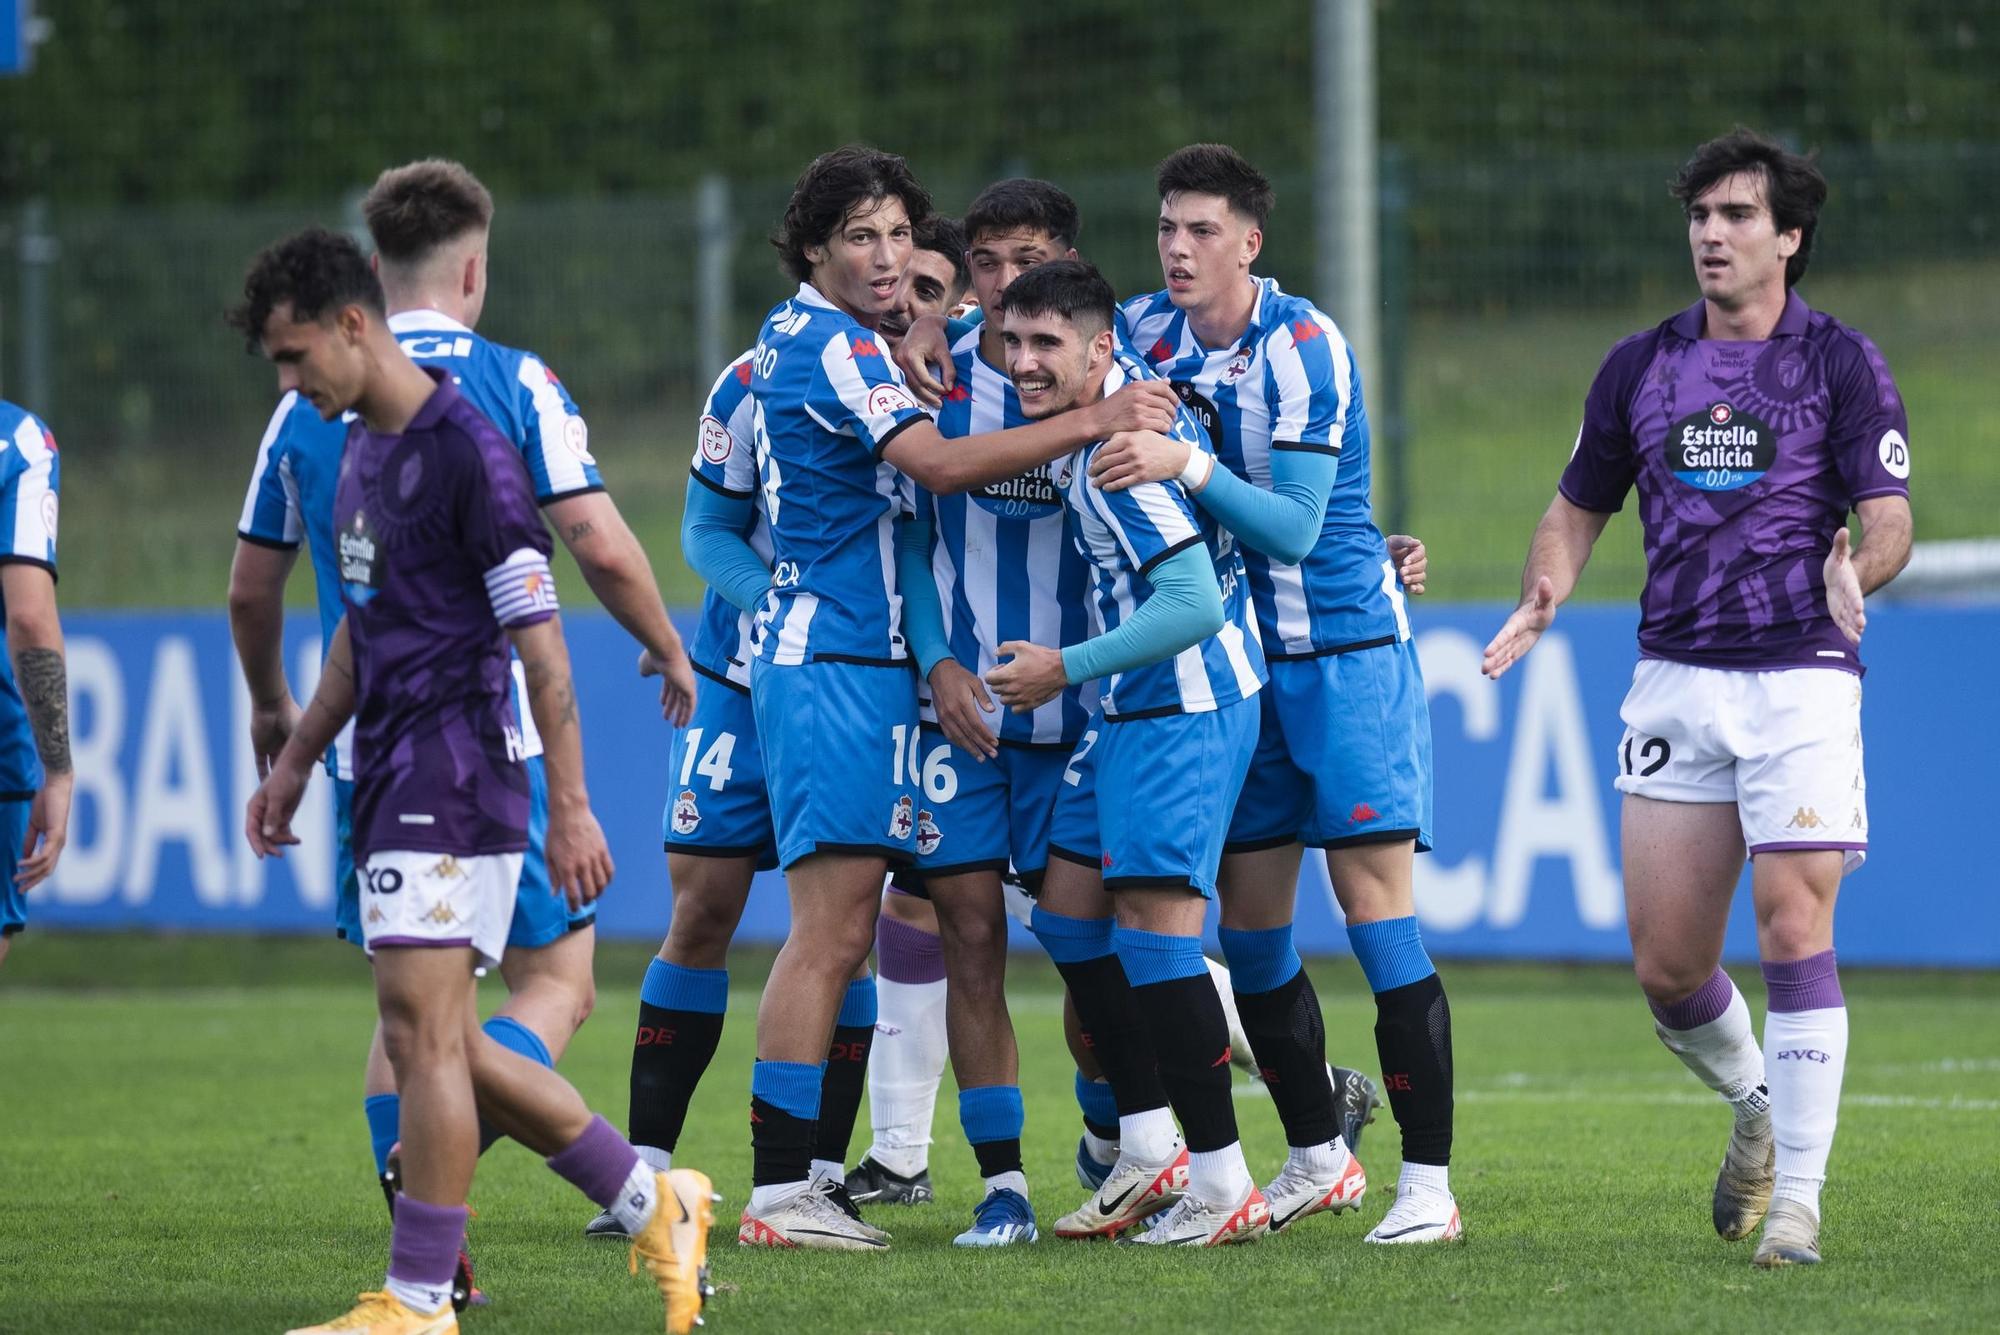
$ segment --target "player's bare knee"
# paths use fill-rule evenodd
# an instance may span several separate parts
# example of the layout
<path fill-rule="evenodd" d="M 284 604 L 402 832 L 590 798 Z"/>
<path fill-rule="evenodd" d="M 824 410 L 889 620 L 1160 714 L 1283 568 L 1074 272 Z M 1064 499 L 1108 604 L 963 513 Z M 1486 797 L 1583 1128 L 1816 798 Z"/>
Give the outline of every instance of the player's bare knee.
<path fill-rule="evenodd" d="M 1698 990 L 1713 975 L 1714 963 L 1706 964 L 1684 957 L 1634 955 L 1635 972 L 1640 988 L 1650 1002 L 1660 1005 L 1669 1005 L 1683 1000 Z"/>

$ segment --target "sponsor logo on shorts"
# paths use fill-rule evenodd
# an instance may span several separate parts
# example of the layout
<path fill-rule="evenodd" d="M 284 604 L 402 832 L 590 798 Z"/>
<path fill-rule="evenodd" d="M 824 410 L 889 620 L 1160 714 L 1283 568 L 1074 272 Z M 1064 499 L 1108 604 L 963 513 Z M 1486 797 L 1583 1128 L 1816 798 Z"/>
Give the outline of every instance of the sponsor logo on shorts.
<path fill-rule="evenodd" d="M 713 465 L 723 465 L 733 452 L 733 437 L 724 423 L 713 415 L 705 415 L 700 419 L 699 436 L 700 451 L 704 460 Z"/>
<path fill-rule="evenodd" d="M 458 921 L 458 917 L 448 902 L 440 901 L 434 905 L 431 909 L 421 916 L 420 921 L 427 921 L 441 926 L 450 924 Z"/>
<path fill-rule="evenodd" d="M 1380 819 L 1380 815 L 1367 801 L 1355 805 L 1348 818 L 1348 824 L 1359 824 Z"/>
<path fill-rule="evenodd" d="M 1670 470 L 1681 483 L 1708 492 L 1737 490 L 1759 481 L 1771 467 L 1776 457 L 1776 432 L 1764 422 L 1724 401 L 1675 422 L 1666 445 Z"/>
<path fill-rule="evenodd" d="M 920 855 L 927 857 L 932 855 L 942 842 L 942 833 L 933 819 L 933 814 L 926 809 L 918 812 L 917 835 L 917 845 Z"/>
<path fill-rule="evenodd" d="M 1826 828 L 1826 822 L 1820 817 L 1815 808 L 1807 806 L 1800 806 L 1785 828 L 1796 828 L 1804 830 Z"/>
<path fill-rule="evenodd" d="M 899 842 L 907 840 L 911 837 L 914 824 L 914 808 L 912 800 L 908 795 L 898 797 L 892 809 L 888 832 L 890 837 Z"/>
<path fill-rule="evenodd" d="M 467 874 L 463 866 L 454 856 L 445 855 L 429 868 L 428 874 L 431 878 L 439 880 L 452 880 L 463 879 Z"/>
<path fill-rule="evenodd" d="M 701 821 L 695 794 L 691 789 L 684 789 L 677 795 L 672 808 L 672 829 L 676 835 L 685 837 L 694 834 Z"/>
<path fill-rule="evenodd" d="M 386 920 L 386 916 L 378 906 L 371 905 L 365 916 L 365 921 L 371 924 L 378 924 Z"/>

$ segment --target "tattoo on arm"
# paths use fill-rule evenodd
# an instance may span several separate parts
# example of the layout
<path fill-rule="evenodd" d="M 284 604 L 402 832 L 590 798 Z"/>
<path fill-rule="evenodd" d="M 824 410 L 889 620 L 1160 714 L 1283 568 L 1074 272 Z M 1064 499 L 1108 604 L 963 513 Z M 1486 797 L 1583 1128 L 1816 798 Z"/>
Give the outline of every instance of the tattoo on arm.
<path fill-rule="evenodd" d="M 559 724 L 575 724 L 578 720 L 575 694 L 571 678 L 543 659 L 523 657 L 523 664 L 531 698 L 545 699 L 552 708 L 554 720 Z"/>
<path fill-rule="evenodd" d="M 16 665 L 17 683 L 33 729 L 39 754 L 46 772 L 53 774 L 70 773 L 71 764 L 65 660 L 61 651 L 45 648 L 26 648 L 19 653 Z"/>
<path fill-rule="evenodd" d="M 565 539 L 567 543 L 573 544 L 596 532 L 595 526 L 588 520 L 573 524 L 566 532 Z"/>

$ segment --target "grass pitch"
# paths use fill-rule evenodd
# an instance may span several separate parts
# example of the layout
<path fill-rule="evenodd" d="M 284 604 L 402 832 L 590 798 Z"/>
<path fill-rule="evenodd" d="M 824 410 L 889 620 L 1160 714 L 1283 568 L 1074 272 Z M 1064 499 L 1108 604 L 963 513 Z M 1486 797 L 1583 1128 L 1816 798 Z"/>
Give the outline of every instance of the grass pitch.
<path fill-rule="evenodd" d="M 950 1083 L 939 1100 L 933 1206 L 871 1213 L 897 1236 L 890 1255 L 782 1255 L 739 1251 L 731 1239 L 749 1179 L 745 1106 L 754 1002 L 767 956 L 739 964 L 722 1049 L 695 1103 L 679 1160 L 712 1173 L 725 1196 L 714 1239 L 714 1333 L 1215 1330 L 1988 1330 L 2000 1324 L 2000 1269 L 1993 1257 L 2000 1187 L 2000 976 L 1849 972 L 1853 1040 L 1818 1269 L 1763 1274 L 1709 1229 L 1707 1195 L 1727 1130 L 1727 1113 L 1657 1046 L 1629 975 L 1618 969 L 1447 965 L 1457 1036 L 1459 1130 L 1453 1177 L 1468 1227 L 1463 1246 L 1368 1248 L 1360 1236 L 1384 1211 L 1397 1164 L 1396 1132 L 1385 1110 L 1360 1147 L 1373 1182 L 1359 1217 L 1315 1218 L 1293 1234 L 1222 1252 L 1160 1254 L 1054 1240 L 994 1254 L 950 1248 L 979 1191 L 975 1168 L 956 1127 Z M 380 1279 L 388 1240 L 360 1115 L 360 1064 L 372 1017 L 372 995 L 352 948 L 326 942 L 63 936 L 31 931 L 0 973 L 0 1332 L 276 1331 L 336 1314 Z M 470 1245 L 492 1302 L 462 1327 L 494 1333 L 658 1330 L 659 1306 L 647 1283 L 626 1276 L 624 1249 L 579 1237 L 594 1209 L 525 1152 L 503 1144 L 479 1168 Z M 1011 983 L 1028 1110 L 1027 1166 L 1043 1227 L 1082 1199 L 1069 1167 L 1077 1126 L 1053 971 L 1023 955 Z M 629 1036 L 646 950 L 618 944 L 599 952 L 600 1005 L 562 1065 L 593 1105 L 623 1123 Z M 1334 1059 L 1373 1069 L 1372 1009 L 1351 960 L 1316 965 Z M 1237 1104 L 1254 1170 L 1268 1176 L 1283 1151 L 1269 1099 L 1239 1079 Z M 866 1147 L 866 1109 L 849 1160 Z M 1754 970 L 1735 970 L 1755 1001 Z"/>

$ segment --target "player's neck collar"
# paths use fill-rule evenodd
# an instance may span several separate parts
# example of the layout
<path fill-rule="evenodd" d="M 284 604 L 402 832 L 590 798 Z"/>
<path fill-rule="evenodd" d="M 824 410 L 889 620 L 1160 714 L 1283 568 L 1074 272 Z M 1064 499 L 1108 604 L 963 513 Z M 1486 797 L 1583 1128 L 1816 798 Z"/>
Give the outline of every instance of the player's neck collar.
<path fill-rule="evenodd" d="M 421 307 L 397 311 L 388 316 L 388 325 L 392 332 L 399 334 L 412 332 L 445 331 L 459 333 L 471 333 L 470 327 L 434 308 Z"/>
<path fill-rule="evenodd" d="M 828 310 L 839 310 L 837 306 L 808 281 L 802 281 L 794 299 L 805 304 Z"/>
<path fill-rule="evenodd" d="M 1769 337 L 1801 337 L 1809 331 L 1811 310 L 1795 288 L 1787 291 L 1785 306 Z M 1675 317 L 1670 326 L 1675 334 L 1689 341 L 1699 341 L 1709 336 L 1706 332 L 1706 299 L 1701 299 Z"/>

